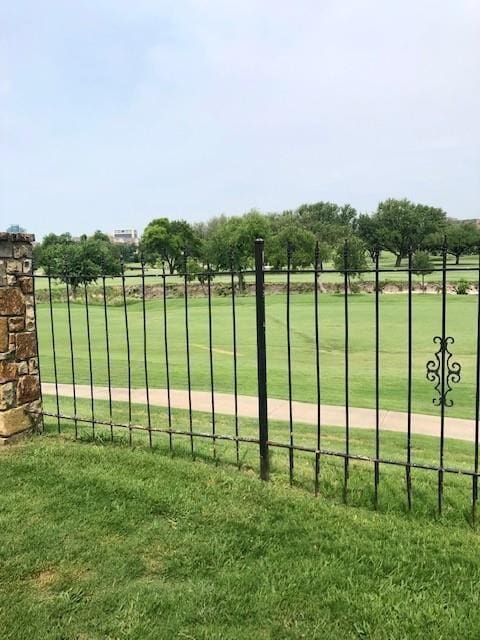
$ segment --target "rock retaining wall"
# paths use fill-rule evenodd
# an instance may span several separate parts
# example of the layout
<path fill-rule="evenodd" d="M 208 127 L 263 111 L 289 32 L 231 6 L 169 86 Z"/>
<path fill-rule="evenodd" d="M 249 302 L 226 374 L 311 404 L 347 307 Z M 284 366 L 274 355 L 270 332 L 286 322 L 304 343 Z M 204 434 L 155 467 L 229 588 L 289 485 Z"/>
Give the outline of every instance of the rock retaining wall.
<path fill-rule="evenodd" d="M 0 233 L 0 444 L 4 444 L 20 435 L 40 428 L 41 418 L 33 412 L 41 412 L 41 401 L 34 299 L 34 292 L 32 268 L 33 236 L 29 234 L 18 234 Z"/>

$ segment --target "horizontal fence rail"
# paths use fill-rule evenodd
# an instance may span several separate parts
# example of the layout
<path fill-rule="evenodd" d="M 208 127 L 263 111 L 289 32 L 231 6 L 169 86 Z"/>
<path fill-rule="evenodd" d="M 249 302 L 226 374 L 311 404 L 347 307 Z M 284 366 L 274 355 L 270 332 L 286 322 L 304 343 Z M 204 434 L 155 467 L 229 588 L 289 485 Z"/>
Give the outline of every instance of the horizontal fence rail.
<path fill-rule="evenodd" d="M 318 244 L 307 267 L 297 267 L 295 245 L 285 247 L 284 269 L 265 265 L 264 240 L 256 240 L 248 268 L 214 269 L 208 264 L 201 273 L 188 271 L 188 251 L 178 272 L 149 271 L 143 261 L 140 267 L 122 267 L 118 276 L 101 275 L 95 282 L 83 282 L 79 274 L 35 274 L 44 418 L 54 420 L 56 432 L 70 429 L 75 436 L 114 441 L 120 432 L 131 445 L 145 441 L 148 446 L 165 446 L 173 453 L 185 447 L 192 457 L 232 460 L 239 468 L 259 466 L 260 477 L 267 481 L 272 471 L 286 470 L 290 484 L 302 484 L 310 473 L 315 496 L 330 487 L 337 487 L 344 503 L 357 491 L 369 489 L 374 509 L 380 506 L 383 483 L 395 481 L 387 469 L 401 469 L 406 509 L 413 509 L 415 492 L 414 471 L 434 473 L 436 509 L 441 514 L 445 504 L 446 476 L 465 477 L 470 483 L 470 519 L 475 522 L 478 501 L 480 381 L 480 252 L 475 263 L 460 267 L 448 264 L 446 245 L 441 252 L 439 266 L 416 270 L 411 250 L 406 257 L 407 266 L 394 269 L 382 266 L 380 247 L 372 253 L 372 266 L 357 265 L 347 240 L 335 268 L 323 268 Z M 457 274 L 469 274 L 473 293 L 464 312 L 450 294 Z M 405 295 L 387 304 L 382 278 L 392 273 L 405 275 Z M 415 276 L 439 274 L 438 296 L 421 296 L 415 284 Z M 329 274 L 337 277 L 339 292 L 325 297 L 321 281 Z M 456 455 L 453 426 L 468 430 L 462 454 Z M 357 276 L 372 284 L 371 295 L 354 296 Z M 421 429 L 423 414 L 437 418 L 437 433 Z M 389 433 L 392 421 L 401 419 L 403 427 Z M 334 425 L 325 421 L 334 409 L 338 418 Z M 421 433 L 437 436 L 426 445 Z M 255 296 L 247 295 L 253 282 Z M 365 425 L 365 408 L 371 412 Z M 359 466 L 367 464 L 368 476 Z M 300 277 L 303 288 L 294 287 Z"/>

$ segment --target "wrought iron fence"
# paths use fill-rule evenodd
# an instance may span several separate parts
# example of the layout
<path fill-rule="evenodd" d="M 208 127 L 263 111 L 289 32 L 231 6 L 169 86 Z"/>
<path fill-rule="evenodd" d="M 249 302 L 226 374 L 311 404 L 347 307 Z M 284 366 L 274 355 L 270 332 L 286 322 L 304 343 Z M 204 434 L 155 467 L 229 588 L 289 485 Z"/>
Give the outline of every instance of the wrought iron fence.
<path fill-rule="evenodd" d="M 474 521 L 478 497 L 479 458 L 480 366 L 480 253 L 477 263 L 459 267 L 448 264 L 446 245 L 442 250 L 437 267 L 427 269 L 438 278 L 438 315 L 427 320 L 440 329 L 433 332 L 433 355 L 422 366 L 421 376 L 432 384 L 431 411 L 438 411 L 438 458 L 434 463 L 414 458 L 414 400 L 420 374 L 414 341 L 416 326 L 414 269 L 412 252 L 408 252 L 406 268 L 381 267 L 379 250 L 374 251 L 372 267 L 349 268 L 349 244 L 345 244 L 343 268 L 323 268 L 317 246 L 309 268 L 292 268 L 293 247 L 286 248 L 286 269 L 272 269 L 265 265 L 263 239 L 255 242 L 251 269 L 212 270 L 209 266 L 200 274 L 188 272 L 187 255 L 182 273 L 151 273 L 143 263 L 137 270 L 123 267 L 115 289 L 111 276 L 101 276 L 97 283 L 73 286 L 74 279 L 67 274 L 35 274 L 44 399 L 43 416 L 55 420 L 59 433 L 65 424 L 72 425 L 75 437 L 79 437 L 82 425 L 90 425 L 93 437 L 107 433 L 113 441 L 116 429 L 125 430 L 132 445 L 134 432 L 144 432 L 151 447 L 157 434 L 163 434 L 172 452 L 179 438 L 187 440 L 192 457 L 197 453 L 196 441 L 210 441 L 212 458 L 218 459 L 217 444 L 227 442 L 233 444 L 236 464 L 242 466 L 240 446 L 258 447 L 260 478 L 269 480 L 271 450 L 287 451 L 290 483 L 294 482 L 297 456 L 311 456 L 315 494 L 321 490 L 323 460 L 334 459 L 341 461 L 343 500 L 348 500 L 352 463 L 372 466 L 373 504 L 378 507 L 381 468 L 403 468 L 406 503 L 412 509 L 412 472 L 417 469 L 437 473 L 437 506 L 440 513 L 444 502 L 444 481 L 446 474 L 457 474 L 471 479 L 471 508 Z M 453 352 L 454 338 L 448 331 L 449 277 L 459 272 L 473 276 L 472 321 L 465 358 L 469 361 L 470 381 L 463 398 L 465 428 L 471 429 L 472 465 L 450 465 L 445 458 L 447 410 L 453 406 L 454 385 L 461 382 L 462 368 Z M 404 347 L 398 338 L 405 406 L 403 417 L 404 456 L 388 456 L 382 452 L 382 438 L 387 425 L 381 398 L 383 378 L 382 338 L 394 329 L 382 317 L 384 278 L 394 273 L 405 275 L 404 294 L 398 307 L 404 319 Z M 336 354 L 329 366 L 341 382 L 334 390 L 343 415 L 341 446 L 325 446 L 326 421 L 323 391 L 328 373 L 322 369 L 327 350 L 323 348 L 324 311 L 331 300 L 323 298 L 322 278 L 337 277 L 335 298 L 337 307 Z M 309 403 L 313 418 L 309 420 L 308 440 L 298 436 L 301 422 L 296 416 L 295 330 L 292 308 L 299 276 L 308 295 L 309 326 L 299 330 L 307 333 L 311 369 L 308 375 Z M 358 371 L 359 356 L 352 367 L 352 287 L 349 276 L 359 273 L 371 284 L 371 324 L 367 327 L 373 344 L 367 353 L 373 357 L 370 368 Z M 275 362 L 275 375 L 280 366 L 286 374 L 285 412 L 279 417 L 285 438 L 269 434 L 269 406 L 279 394 L 277 389 L 269 396 L 268 376 L 272 373 L 272 353 L 267 342 L 268 324 L 279 321 L 279 312 L 284 322 L 284 363 Z M 371 385 L 370 418 L 374 449 L 367 454 L 357 452 L 351 447 L 357 427 L 353 417 L 359 402 L 352 403 L 352 384 L 368 374 Z M 192 371 L 192 293 L 194 276 L 201 281 L 201 295 L 206 307 L 202 322 L 207 336 L 206 345 L 200 345 L 209 358 Z M 214 299 L 222 295 L 222 332 L 228 329 L 231 351 L 216 349 Z M 249 377 L 243 376 L 238 346 L 255 331 L 255 365 L 249 360 Z M 280 307 L 269 316 L 266 310 L 266 280 L 274 277 L 282 281 L 274 291 L 280 296 Z M 242 327 L 245 316 L 237 313 L 247 290 L 253 293 L 248 306 L 255 316 L 255 326 Z M 228 385 L 222 373 L 215 370 L 219 350 L 230 362 Z M 206 405 L 205 388 L 208 395 L 208 429 L 196 427 L 196 418 L 202 411 L 205 425 Z M 172 361 L 172 330 L 179 331 L 180 320 L 183 324 L 181 349 L 177 340 Z M 125 384 L 118 384 L 119 350 L 126 369 Z M 174 414 L 179 405 L 173 401 L 182 390 L 182 413 L 174 425 Z M 175 375 L 182 356 L 185 381 L 181 385 Z M 99 387 L 96 375 L 100 358 L 104 384 Z M 234 422 L 227 430 L 220 419 L 226 413 Z M 255 429 L 242 429 L 244 417 L 254 421 Z M 144 412 L 143 420 L 135 420 L 134 413 L 140 404 Z M 119 403 L 125 408 L 122 420 L 114 416 Z M 107 408 L 100 416 L 97 407 L 100 396 Z M 68 395 L 71 411 L 62 410 L 64 396 Z M 134 323 L 132 319 L 131 295 L 136 299 Z M 214 291 L 214 279 L 222 279 L 221 289 Z M 170 306 L 175 297 L 175 316 L 172 322 Z M 256 393 L 241 394 L 243 384 Z M 203 377 L 200 385 L 193 381 L 194 374 Z M 159 405 L 165 410 L 158 416 L 153 409 Z M 157 282 L 155 291 L 149 291 L 149 282 Z M 227 401 L 223 392 L 230 385 Z M 47 395 L 54 401 L 48 408 Z M 158 330 L 153 339 L 152 327 Z"/>

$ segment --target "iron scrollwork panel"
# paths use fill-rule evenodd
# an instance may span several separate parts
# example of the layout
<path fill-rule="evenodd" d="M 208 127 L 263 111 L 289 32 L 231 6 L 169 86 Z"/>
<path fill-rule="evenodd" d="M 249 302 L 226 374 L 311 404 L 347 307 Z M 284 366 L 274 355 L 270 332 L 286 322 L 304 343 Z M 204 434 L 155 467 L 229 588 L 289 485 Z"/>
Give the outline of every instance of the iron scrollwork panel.
<path fill-rule="evenodd" d="M 427 370 L 426 377 L 429 382 L 435 383 L 435 390 L 438 394 L 438 398 L 433 398 L 432 402 L 435 406 L 439 406 L 449 407 L 453 406 L 453 400 L 447 397 L 452 390 L 452 385 L 460 382 L 461 376 L 461 364 L 452 360 L 453 356 L 448 346 L 454 344 L 454 338 L 450 336 L 443 338 L 439 336 L 435 336 L 432 341 L 440 346 L 434 355 L 434 359 L 428 361 L 426 367 Z M 444 360 L 444 370 L 443 372 L 444 380 L 442 380 L 442 357 Z"/>

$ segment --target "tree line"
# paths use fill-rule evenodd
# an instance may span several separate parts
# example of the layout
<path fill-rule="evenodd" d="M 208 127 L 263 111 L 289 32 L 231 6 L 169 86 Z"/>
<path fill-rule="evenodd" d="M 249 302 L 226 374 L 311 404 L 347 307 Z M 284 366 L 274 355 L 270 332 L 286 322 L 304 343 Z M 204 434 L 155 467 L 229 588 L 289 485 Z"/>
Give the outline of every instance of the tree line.
<path fill-rule="evenodd" d="M 474 223 L 451 220 L 442 209 L 401 199 L 387 199 L 379 204 L 373 214 L 360 214 L 350 204 L 340 205 L 328 202 L 301 205 L 297 209 L 267 214 L 254 210 L 240 216 L 217 216 L 203 223 L 192 224 L 184 220 L 173 220 L 163 217 L 152 220 L 145 229 L 138 249 L 128 245 L 113 245 L 107 235 L 100 232 L 76 241 L 68 234 L 46 236 L 35 252 L 36 264 L 48 274 L 63 279 L 68 276 L 73 286 L 98 279 L 99 275 L 120 275 L 123 262 L 141 261 L 148 266 L 162 266 L 170 273 L 196 272 L 200 276 L 209 269 L 242 271 L 253 267 L 253 248 L 256 237 L 265 238 L 266 263 L 277 270 L 289 265 L 293 268 L 310 267 L 316 260 L 321 269 L 326 261 L 332 261 L 336 270 L 362 271 L 367 268 L 368 259 L 374 260 L 377 253 L 386 250 L 395 256 L 395 266 L 400 267 L 411 251 L 415 268 L 423 272 L 428 270 L 431 255 L 446 250 L 459 265 L 462 256 L 477 251 L 480 244 L 480 230 Z"/>

